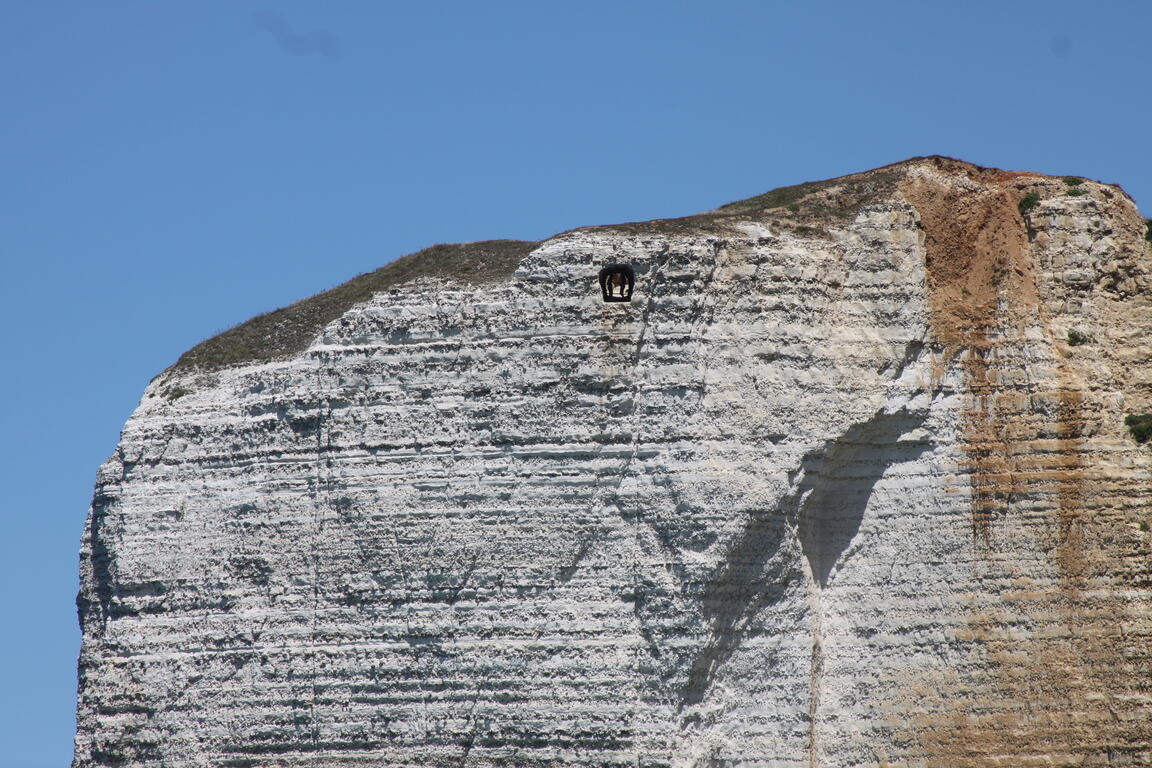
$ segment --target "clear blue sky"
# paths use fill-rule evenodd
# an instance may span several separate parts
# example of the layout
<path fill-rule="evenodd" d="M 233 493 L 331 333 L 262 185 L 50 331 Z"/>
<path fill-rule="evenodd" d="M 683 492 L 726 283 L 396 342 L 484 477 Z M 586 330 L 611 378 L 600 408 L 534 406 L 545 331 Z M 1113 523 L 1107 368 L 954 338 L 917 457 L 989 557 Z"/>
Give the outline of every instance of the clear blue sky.
<path fill-rule="evenodd" d="M 0 0 L 0 310 L 7 337 L 0 394 L 4 627 L 0 635 L 0 767 L 65 766 L 70 758 L 75 694 L 77 551 L 95 474 L 148 381 L 196 342 L 246 318 L 322 290 L 434 242 L 504 238 L 537 239 L 580 225 L 689 214 L 781 185 L 863 170 L 915 155 L 946 154 L 986 165 L 1083 176 L 1122 184 L 1152 217 L 1152 76 L 1152 2 L 674 2 L 262 2 L 214 0 L 204 2 Z"/>

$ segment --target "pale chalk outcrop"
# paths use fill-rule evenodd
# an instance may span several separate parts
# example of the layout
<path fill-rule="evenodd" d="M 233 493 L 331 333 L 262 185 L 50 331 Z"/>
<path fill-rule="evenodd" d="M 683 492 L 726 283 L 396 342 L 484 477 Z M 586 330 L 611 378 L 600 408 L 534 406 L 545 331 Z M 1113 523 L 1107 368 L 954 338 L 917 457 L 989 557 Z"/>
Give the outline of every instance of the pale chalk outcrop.
<path fill-rule="evenodd" d="M 1090 182 L 1070 196 L 1061 180 L 927 157 L 816 188 L 792 210 L 751 208 L 690 220 L 577 230 L 539 244 L 506 282 L 479 286 L 420 278 L 352 306 L 295 356 L 210 370 L 177 367 L 153 381 L 101 472 L 81 551 L 81 651 L 76 766 L 623 766 L 1126 765 L 1152 762 L 1149 715 L 1151 453 L 1126 434 L 1124 415 L 1152 411 L 1152 258 L 1135 205 L 1118 189 Z M 638 283 L 631 304 L 603 304 L 594 280 L 602 263 L 632 263 Z M 1094 343 L 1069 347 L 1068 329 L 1091 335 Z M 1016 202 L 1029 191 L 1041 201 L 1022 216 Z M 860 193 L 848 212 L 836 194 Z"/>

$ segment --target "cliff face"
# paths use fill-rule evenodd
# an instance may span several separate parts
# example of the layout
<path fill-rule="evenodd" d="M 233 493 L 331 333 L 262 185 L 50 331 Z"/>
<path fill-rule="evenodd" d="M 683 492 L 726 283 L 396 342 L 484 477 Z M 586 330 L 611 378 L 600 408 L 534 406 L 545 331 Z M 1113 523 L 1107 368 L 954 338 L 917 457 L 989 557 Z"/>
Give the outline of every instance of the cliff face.
<path fill-rule="evenodd" d="M 152 383 L 101 473 L 83 542 L 77 766 L 201 766 L 1122 765 L 1151 763 L 1152 453 L 1127 434 L 1125 415 L 1152 411 L 1152 254 L 1133 203 L 1118 188 L 924 158 L 849 177 L 780 191 L 688 219 L 584 229 L 500 250 L 516 273 L 479 284 L 412 274 L 356 295 L 299 350 L 188 358 Z M 602 303 L 595 274 L 607 262 L 629 262 L 638 275 L 632 303 Z"/>

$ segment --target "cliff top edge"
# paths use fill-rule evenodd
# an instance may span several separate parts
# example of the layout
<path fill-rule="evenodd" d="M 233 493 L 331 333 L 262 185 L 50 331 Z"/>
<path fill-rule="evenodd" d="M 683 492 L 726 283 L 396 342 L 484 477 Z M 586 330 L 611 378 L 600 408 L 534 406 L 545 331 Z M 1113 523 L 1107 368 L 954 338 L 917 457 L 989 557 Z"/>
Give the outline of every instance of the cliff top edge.
<path fill-rule="evenodd" d="M 1016 179 L 1024 192 L 1030 183 L 1060 180 L 1076 185 L 1090 180 L 1076 176 L 1053 176 L 1027 171 L 1005 171 L 939 155 L 910 158 L 863 172 L 780 187 L 752 197 L 726 203 L 715 209 L 683 217 L 580 227 L 562 232 L 540 241 L 496 240 L 449 244 L 437 244 L 399 258 L 374 271 L 357 276 L 336 287 L 257 316 L 200 343 L 185 352 L 163 375 L 194 370 L 209 371 L 282 358 L 303 351 L 324 326 L 337 319 L 354 305 L 369 300 L 375 294 L 420 278 L 435 278 L 469 284 L 500 283 L 510 279 L 522 259 L 541 244 L 578 232 L 598 232 L 625 235 L 682 235 L 721 234 L 737 221 L 762 220 L 800 237 L 828 237 L 829 227 L 848 223 L 863 207 L 897 197 L 899 184 L 913 171 L 934 173 L 984 183 L 1001 183 Z M 1107 184 L 1129 198 L 1120 185 Z"/>

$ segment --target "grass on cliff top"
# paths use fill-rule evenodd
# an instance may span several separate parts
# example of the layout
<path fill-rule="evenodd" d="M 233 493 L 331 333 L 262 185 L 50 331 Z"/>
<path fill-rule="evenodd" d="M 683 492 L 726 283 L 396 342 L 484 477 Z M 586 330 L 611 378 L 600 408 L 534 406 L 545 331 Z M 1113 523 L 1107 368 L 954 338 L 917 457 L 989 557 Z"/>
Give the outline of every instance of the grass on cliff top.
<path fill-rule="evenodd" d="M 891 193 L 904 172 L 898 167 L 923 158 L 913 158 L 891 166 L 851 176 L 780 187 L 749 198 L 728 203 L 712 211 L 683 217 L 606 225 L 581 229 L 607 230 L 629 234 L 689 234 L 719 229 L 750 214 L 770 213 L 783 225 L 788 225 L 798 235 L 818 234 L 823 231 L 819 225 L 842 222 L 852 218 L 865 206 Z"/>
<path fill-rule="evenodd" d="M 374 272 L 364 274 L 330 290 L 257 317 L 198 344 L 181 356 L 169 371 L 197 369 L 208 371 L 288 356 L 302 351 L 325 325 L 337 319 L 353 305 L 366 301 L 375 293 L 421 277 L 437 277 L 475 284 L 507 280 L 521 261 L 539 242 L 495 240 L 470 243 L 435 245 L 399 259 Z M 685 217 L 579 228 L 583 230 L 606 230 L 632 234 L 696 234 L 725 229 L 726 224 L 753 214 L 768 214 L 780 225 L 802 236 L 826 234 L 822 225 L 851 219 L 865 206 L 892 193 L 908 164 L 926 160 L 971 165 L 939 156 L 913 158 L 859 174 L 777 188 L 750 198 L 729 203 L 715 210 Z"/>
<path fill-rule="evenodd" d="M 879 169 L 865 174 L 821 181 L 809 182 L 777 188 L 753 197 L 728 203 L 719 208 L 718 212 L 730 214 L 742 214 L 765 210 L 785 208 L 792 214 L 819 222 L 836 222 L 854 217 L 863 207 L 891 193 L 903 174 L 899 169 Z"/>
<path fill-rule="evenodd" d="M 471 284 L 490 283 L 508 279 L 525 256 L 537 246 L 536 242 L 509 240 L 495 240 L 460 244 L 439 244 L 400 258 L 373 272 L 360 275 L 332 289 L 256 317 L 202 342 L 183 354 L 170 370 L 214 370 L 230 366 L 272 360 L 302 351 L 324 326 L 338 318 L 354 305 L 369 300 L 373 294 L 421 277 L 445 278 Z"/>
<path fill-rule="evenodd" d="M 509 278 L 521 260 L 540 243 L 527 241 L 497 240 L 460 244 L 439 244 L 403 257 L 371 273 L 363 274 L 330 290 L 264 314 L 206 340 L 184 353 L 169 370 L 180 371 L 195 369 L 206 371 L 289 356 L 304 350 L 320 330 L 356 304 L 369 300 L 373 294 L 426 275 L 472 283 L 495 282 Z M 846 218 L 892 187 L 900 174 L 895 171 L 879 170 L 860 175 L 858 179 L 850 177 L 784 187 L 744 200 L 730 203 L 710 212 L 685 217 L 589 227 L 582 230 L 608 230 L 631 234 L 693 234 L 721 228 L 726 222 L 762 210 L 790 206 L 788 217 L 802 220 L 806 223 Z M 798 235 L 817 233 L 816 227 L 795 226 Z"/>

